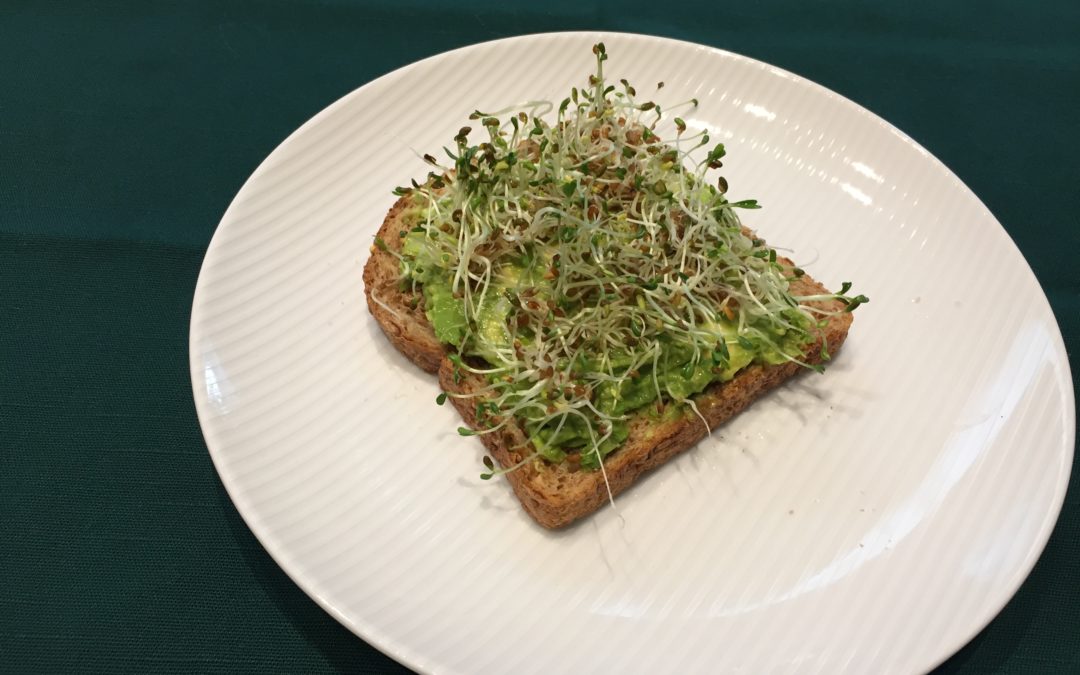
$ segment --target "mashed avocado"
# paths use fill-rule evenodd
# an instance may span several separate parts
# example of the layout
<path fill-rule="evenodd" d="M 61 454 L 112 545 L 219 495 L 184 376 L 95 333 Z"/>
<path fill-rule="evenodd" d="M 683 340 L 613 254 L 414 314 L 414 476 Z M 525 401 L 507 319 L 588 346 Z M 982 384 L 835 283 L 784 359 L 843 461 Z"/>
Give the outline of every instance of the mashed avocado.
<path fill-rule="evenodd" d="M 592 400 L 597 410 L 611 416 L 624 416 L 654 403 L 660 398 L 680 402 L 700 393 L 712 383 L 728 381 L 738 372 L 753 363 L 776 364 L 786 361 L 782 348 L 798 349 L 805 338 L 784 341 L 784 334 L 776 334 L 776 344 L 757 344 L 739 339 L 738 327 L 732 320 L 720 319 L 701 325 L 702 331 L 714 337 L 715 348 L 707 353 L 697 352 L 680 343 L 661 339 L 654 359 L 642 364 L 624 377 L 600 383 L 593 390 Z M 420 267 L 424 274 L 412 274 L 413 278 L 422 283 L 427 315 L 439 340 L 459 348 L 464 353 L 480 357 L 492 365 L 514 360 L 514 335 L 510 324 L 515 304 L 510 299 L 526 293 L 547 303 L 553 288 L 538 271 L 543 267 L 532 257 L 501 265 L 478 305 L 473 328 L 470 332 L 463 300 L 454 295 L 442 272 L 423 253 L 423 235 L 410 232 L 402 250 L 413 252 L 412 261 L 427 261 Z M 583 417 L 568 417 L 557 423 L 526 424 L 526 430 L 542 456 L 553 462 L 563 461 L 569 452 L 580 452 L 594 441 L 595 432 Z M 607 366 L 613 370 L 628 369 L 634 360 L 628 353 L 613 353 L 604 358 L 581 359 L 570 371 L 582 374 Z M 598 446 L 602 458 L 627 439 L 628 429 L 625 421 L 617 420 L 610 423 L 611 436 Z M 594 454 L 582 456 L 582 466 L 597 468 L 599 459 Z"/>

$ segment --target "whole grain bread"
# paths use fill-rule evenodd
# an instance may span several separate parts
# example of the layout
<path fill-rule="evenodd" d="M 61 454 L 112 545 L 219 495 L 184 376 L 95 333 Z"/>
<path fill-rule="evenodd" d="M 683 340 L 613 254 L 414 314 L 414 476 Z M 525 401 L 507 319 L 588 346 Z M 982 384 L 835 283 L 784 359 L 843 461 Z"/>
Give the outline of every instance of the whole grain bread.
<path fill-rule="evenodd" d="M 580 470 L 565 462 L 557 465 L 540 459 L 530 460 L 505 475 L 524 508 L 541 526 L 559 529 L 601 508 L 609 499 L 609 493 L 617 495 L 646 473 L 693 446 L 708 433 L 701 419 L 685 405 L 658 415 L 652 406 L 631 416 L 627 441 L 604 460 L 604 471 Z M 401 286 L 398 258 L 393 253 L 400 250 L 402 234 L 410 229 L 409 197 L 402 197 L 389 211 L 377 235 L 386 247 L 374 246 L 364 270 L 365 291 L 369 309 L 393 345 L 408 358 L 428 372 L 437 372 L 443 391 L 459 394 L 474 392 L 487 385 L 481 377 L 456 369 L 426 318 L 422 294 L 414 294 Z M 753 365 L 739 371 L 731 381 L 713 384 L 692 400 L 713 431 L 771 389 L 807 369 L 796 363 L 771 366 Z M 498 432 L 478 436 L 501 467 L 511 468 L 534 453 L 523 431 L 511 423 Z M 821 341 L 826 340 L 830 354 L 835 354 L 845 340 L 852 320 L 852 313 L 833 314 L 804 354 L 806 363 L 821 363 Z M 449 398 L 469 427 L 476 428 L 476 398 Z M 805 275 L 791 283 L 793 295 L 829 294 L 822 285 Z M 826 309 L 839 309 L 843 306 L 836 300 L 815 304 Z"/>

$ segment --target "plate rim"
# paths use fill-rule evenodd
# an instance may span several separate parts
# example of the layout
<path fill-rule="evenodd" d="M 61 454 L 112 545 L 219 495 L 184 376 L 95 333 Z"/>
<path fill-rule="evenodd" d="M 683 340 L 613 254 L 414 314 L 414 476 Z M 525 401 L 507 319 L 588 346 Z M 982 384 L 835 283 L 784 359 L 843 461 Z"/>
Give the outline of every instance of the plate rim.
<path fill-rule="evenodd" d="M 226 466 L 223 449 L 212 428 L 213 413 L 205 391 L 198 386 L 205 365 L 195 348 L 205 327 L 202 316 L 208 276 L 222 254 L 221 232 L 251 186 L 255 184 L 277 155 L 322 120 L 375 86 L 456 54 L 481 49 L 498 49 L 501 44 L 539 40 L 554 40 L 564 37 L 602 39 L 618 38 L 661 44 L 673 49 L 695 49 L 781 76 L 848 107 L 941 168 L 997 226 L 992 235 L 1002 237 L 1033 283 L 1052 322 L 1051 348 L 1060 356 L 1065 374 L 1071 379 L 1072 370 L 1058 320 L 1040 280 L 1008 231 L 975 192 L 945 163 L 895 125 L 864 106 L 814 80 L 756 58 L 714 46 L 666 36 L 608 30 L 538 31 L 471 43 L 424 57 L 379 75 L 330 102 L 282 139 L 258 164 L 233 196 L 214 230 L 201 264 L 192 300 L 188 331 L 189 373 L 199 428 L 221 485 L 246 526 L 278 566 L 305 594 L 346 629 L 386 656 L 415 671 L 428 672 L 439 664 L 431 664 L 415 649 L 380 630 L 376 621 L 349 615 L 315 590 L 317 580 L 288 565 L 269 527 L 239 491 L 239 485 Z M 1064 466 L 1043 525 L 1028 547 L 1028 554 L 1008 584 L 999 584 L 1004 590 L 972 624 L 962 639 L 925 664 L 928 672 L 952 657 L 992 623 L 1014 597 L 1044 553 L 1059 520 L 1069 485 L 1075 456 L 1076 436 L 1075 390 L 1065 386 L 1064 432 L 1072 441 L 1061 458 Z"/>

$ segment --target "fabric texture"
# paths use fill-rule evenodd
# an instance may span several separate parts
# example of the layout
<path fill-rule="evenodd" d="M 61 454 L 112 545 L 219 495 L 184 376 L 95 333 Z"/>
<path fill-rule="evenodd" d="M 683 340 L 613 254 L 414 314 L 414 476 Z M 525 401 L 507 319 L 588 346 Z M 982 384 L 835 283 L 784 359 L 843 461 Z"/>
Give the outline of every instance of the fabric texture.
<path fill-rule="evenodd" d="M 1072 2 L 882 3 L 773 1 L 762 3 L 626 3 L 553 0 L 519 4 L 466 0 L 436 9 L 415 2 L 248 0 L 224 3 L 4 2 L 0 12 L 0 665 L 5 672 L 409 672 L 343 628 L 298 589 L 254 539 L 221 487 L 202 440 L 191 397 L 187 335 L 192 297 L 203 253 L 228 202 L 254 168 L 289 133 L 329 103 L 377 76 L 424 57 L 479 41 L 542 31 L 599 29 L 656 34 L 708 44 L 758 58 L 817 81 L 883 116 L 933 152 L 980 196 L 1024 253 L 1049 297 L 1073 360 L 1080 345 L 1080 167 L 1080 5 Z M 1033 574 L 992 624 L 938 670 L 946 674 L 1080 672 L 1080 583 L 1080 500 L 1075 471 L 1061 519 Z"/>

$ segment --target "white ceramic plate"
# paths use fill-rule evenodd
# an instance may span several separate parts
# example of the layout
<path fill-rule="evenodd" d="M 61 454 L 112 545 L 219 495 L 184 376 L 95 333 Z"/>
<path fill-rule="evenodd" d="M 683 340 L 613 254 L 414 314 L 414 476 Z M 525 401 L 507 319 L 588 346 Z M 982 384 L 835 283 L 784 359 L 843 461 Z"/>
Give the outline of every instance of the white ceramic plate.
<path fill-rule="evenodd" d="M 477 45 L 422 61 L 373 81 L 327 108 L 287 139 L 256 171 L 227 210 L 206 257 L 195 298 L 191 330 L 191 369 L 198 412 L 213 460 L 236 507 L 272 556 L 312 598 L 357 634 L 413 668 L 435 672 L 744 672 L 905 673 L 929 670 L 979 632 L 1015 592 L 1044 547 L 1063 501 L 1074 443 L 1073 392 L 1060 332 L 1033 274 L 996 219 L 948 169 L 898 130 L 851 102 L 813 83 L 759 62 L 704 46 L 633 35 L 549 34 Z M 697 96 L 700 107 L 681 116 L 726 142 L 732 196 L 758 198 L 765 206 L 744 219 L 830 286 L 851 279 L 873 302 L 859 310 L 846 348 L 824 376 L 809 374 L 772 394 L 693 450 L 658 470 L 599 514 L 562 533 L 544 532 L 522 513 L 505 482 L 482 482 L 480 442 L 458 436 L 455 412 L 435 405 L 436 383 L 392 350 L 365 308 L 360 271 L 395 186 L 427 172 L 417 153 L 440 151 L 472 112 L 541 97 L 558 101 L 593 70 L 592 44 L 602 38 L 608 46 L 607 74 L 630 81 L 667 104 Z"/>

